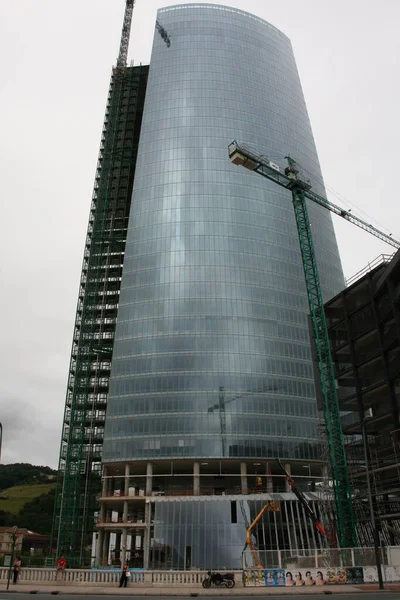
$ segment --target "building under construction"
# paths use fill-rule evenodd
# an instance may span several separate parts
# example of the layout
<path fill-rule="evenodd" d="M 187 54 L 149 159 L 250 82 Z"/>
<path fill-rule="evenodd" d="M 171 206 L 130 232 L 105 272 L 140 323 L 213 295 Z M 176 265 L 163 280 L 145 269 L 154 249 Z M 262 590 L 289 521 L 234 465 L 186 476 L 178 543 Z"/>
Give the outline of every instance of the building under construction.
<path fill-rule="evenodd" d="M 196 495 L 196 510 L 211 509 L 201 545 L 208 548 L 207 531 L 212 537 L 222 504 L 205 499 L 244 489 L 250 491 L 262 480 L 258 493 L 288 493 L 287 501 L 298 502 L 271 460 L 278 456 L 305 487 L 322 474 L 317 438 L 317 420 L 307 321 L 307 301 L 293 215 L 283 207 L 289 201 L 284 192 L 268 191 L 260 181 L 249 188 L 246 177 L 231 166 L 226 156 L 226 141 L 232 136 L 232 115 L 238 133 L 263 145 L 274 138 L 275 154 L 292 153 L 314 168 L 318 161 L 290 42 L 278 29 L 250 14 L 223 6 L 189 4 L 158 10 L 150 68 L 125 66 L 134 0 L 127 0 L 119 60 L 113 69 L 91 210 L 81 280 L 66 402 L 53 535 L 58 539 L 58 555 L 65 554 L 70 565 L 88 565 L 93 558 L 94 534 L 98 527 L 97 563 L 128 556 L 126 540 L 130 540 L 129 557 L 145 564 L 162 564 L 152 549 L 164 546 L 162 529 L 177 526 L 172 538 L 173 565 L 205 565 L 206 557 L 195 556 L 195 550 L 183 541 L 197 526 L 189 516 L 179 527 L 173 514 L 189 509 L 161 500 L 169 494 Z M 327 297 L 336 294 L 344 284 L 330 216 L 315 212 L 311 216 L 322 236 L 315 243 L 324 263 L 322 286 Z M 299 519 L 289 510 L 280 512 L 276 535 L 265 538 L 265 548 L 315 546 L 304 528 L 291 536 Z M 233 516 L 216 546 L 215 565 L 237 565 L 245 535 L 233 532 L 241 518 Z M 160 498 L 158 513 L 167 519 L 155 532 L 150 508 L 146 511 L 146 491 L 154 482 L 149 498 Z M 120 476 L 135 496 L 114 507 Z M 247 67 L 262 46 L 262 76 Z M 223 547 L 230 530 L 241 539 L 227 554 Z M 293 80 L 289 90 L 280 80 L 280 60 Z M 238 30 L 243 37 L 240 66 L 235 59 Z M 251 100 L 259 108 L 239 114 L 236 109 Z M 291 131 L 283 137 L 283 126 Z"/>
<path fill-rule="evenodd" d="M 334 518 L 324 506 L 326 498 L 317 487 L 324 469 L 317 437 L 317 410 L 308 323 L 310 287 L 293 207 L 290 189 L 297 184 L 284 174 L 291 187 L 279 186 L 235 168 L 226 157 L 227 142 L 235 135 L 269 151 L 272 157 L 295 156 L 303 166 L 317 174 L 312 196 L 322 198 L 324 192 L 315 146 L 289 39 L 275 27 L 253 15 L 225 6 L 194 4 L 167 7 L 158 11 L 150 66 L 126 67 L 126 60 L 134 0 L 127 0 L 119 58 L 112 74 L 82 271 L 65 411 L 54 526 L 59 555 L 64 553 L 70 565 L 128 561 L 131 566 L 149 568 L 240 568 L 245 535 L 264 503 L 271 501 L 278 506 L 252 531 L 260 551 L 288 550 L 290 556 L 325 547 L 320 520 L 327 519 L 335 537 Z M 336 297 L 345 285 L 330 213 L 312 204 L 303 220 L 306 229 L 313 226 L 312 265 L 318 260 L 319 275 L 315 277 L 320 319 L 326 331 L 322 298 Z M 341 546 L 355 544 L 354 526 L 336 395 L 331 393 L 330 423 L 336 426 L 330 453 L 343 458 L 336 476 Z M 305 493 L 303 503 L 276 465 L 276 457 L 283 459 L 286 474 L 294 476 Z M 334 385 L 330 357 L 326 375 Z"/>
<path fill-rule="evenodd" d="M 342 421 L 358 537 L 361 545 L 371 545 L 373 541 L 366 475 L 366 463 L 363 442 L 363 429 L 366 436 L 374 512 L 381 541 L 387 545 L 398 545 L 400 540 L 400 427 L 399 416 L 400 364 L 400 252 L 392 256 L 382 256 L 349 281 L 346 288 L 326 304 L 325 308 L 337 381 Z"/>
<path fill-rule="evenodd" d="M 133 2 L 127 1 L 120 52 L 117 65 L 112 71 L 87 232 L 74 331 L 61 445 L 53 534 L 58 540 L 58 555 L 67 555 L 70 565 L 89 562 L 100 488 L 102 446 L 114 339 L 125 245 L 148 72 L 149 66 L 126 67 L 126 62 Z"/>

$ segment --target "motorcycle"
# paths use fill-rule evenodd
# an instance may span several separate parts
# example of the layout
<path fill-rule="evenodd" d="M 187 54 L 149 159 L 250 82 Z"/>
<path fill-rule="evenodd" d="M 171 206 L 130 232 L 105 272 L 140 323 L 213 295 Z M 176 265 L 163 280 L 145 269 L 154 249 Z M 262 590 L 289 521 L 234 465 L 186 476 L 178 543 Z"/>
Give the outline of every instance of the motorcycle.
<path fill-rule="evenodd" d="M 220 587 L 224 586 L 230 589 L 235 586 L 234 575 L 233 573 L 226 573 L 222 574 L 214 571 L 208 571 L 207 578 L 203 580 L 202 584 L 203 588 L 207 589 L 211 587 L 212 584 L 216 586 L 216 587 Z"/>

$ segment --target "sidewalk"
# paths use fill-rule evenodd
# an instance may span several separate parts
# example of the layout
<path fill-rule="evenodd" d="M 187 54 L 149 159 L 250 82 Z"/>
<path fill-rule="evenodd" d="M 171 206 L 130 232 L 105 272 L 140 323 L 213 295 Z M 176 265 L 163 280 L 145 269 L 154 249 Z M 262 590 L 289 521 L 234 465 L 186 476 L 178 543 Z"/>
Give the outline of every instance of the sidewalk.
<path fill-rule="evenodd" d="M 134 584 L 123 589 L 117 586 L 87 585 L 75 585 L 48 583 L 42 583 L 38 585 L 34 582 L 21 582 L 16 585 L 11 584 L 7 593 L 32 593 L 88 595 L 102 595 L 159 596 L 189 596 L 194 593 L 203 596 L 243 596 L 288 595 L 310 595 L 331 593 L 342 594 L 365 592 L 377 592 L 378 585 L 332 585 L 305 587 L 247 587 L 237 586 L 231 590 L 214 588 L 206 590 L 199 586 L 166 587 L 162 585 L 156 586 L 151 586 L 143 584 Z M 400 590 L 400 584 L 387 584 L 386 591 Z M 6 584 L 0 584 L 0 593 L 6 592 Z"/>

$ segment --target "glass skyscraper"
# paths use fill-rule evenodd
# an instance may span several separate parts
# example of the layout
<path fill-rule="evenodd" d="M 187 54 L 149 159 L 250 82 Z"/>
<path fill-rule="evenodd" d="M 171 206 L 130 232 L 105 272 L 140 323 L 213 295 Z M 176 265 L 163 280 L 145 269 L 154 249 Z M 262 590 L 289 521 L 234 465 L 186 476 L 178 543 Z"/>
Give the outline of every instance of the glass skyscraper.
<path fill-rule="evenodd" d="M 310 176 L 316 193 L 324 193 L 316 150 L 290 40 L 272 25 L 255 16 L 233 8 L 207 4 L 175 5 L 158 11 L 157 21 L 169 35 L 170 47 L 156 30 L 150 66 L 125 252 L 102 455 L 104 474 L 97 557 L 100 562 L 110 551 L 110 532 L 114 531 L 113 553 L 138 565 L 172 568 L 239 566 L 247 516 L 251 518 L 262 495 L 252 499 L 253 491 L 271 498 L 285 491 L 285 479 L 278 477 L 274 459 L 279 456 L 301 483 L 318 475 L 319 459 L 316 438 L 317 415 L 309 341 L 307 299 L 291 194 L 263 178 L 230 164 L 227 147 L 234 138 L 283 167 L 289 153 Z M 342 290 L 344 282 L 330 213 L 310 204 L 309 210 L 325 300 Z M 264 550 L 319 545 L 306 518 L 291 517 L 281 496 L 282 507 L 278 517 L 273 517 L 275 535 L 264 539 Z M 309 543 L 291 541 L 290 529 L 303 519 Z M 203 550 L 210 544 L 214 547 L 212 565 Z M 217 540 L 211 538 L 219 522 L 224 524 Z"/>

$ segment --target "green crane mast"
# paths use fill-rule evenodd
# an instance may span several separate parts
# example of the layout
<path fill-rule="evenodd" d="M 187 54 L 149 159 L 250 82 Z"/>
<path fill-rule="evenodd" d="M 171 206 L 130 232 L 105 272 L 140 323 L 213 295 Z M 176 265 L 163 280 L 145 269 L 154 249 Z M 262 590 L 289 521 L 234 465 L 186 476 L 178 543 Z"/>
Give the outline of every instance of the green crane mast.
<path fill-rule="evenodd" d="M 243 166 L 291 191 L 299 239 L 309 306 L 318 363 L 323 410 L 326 426 L 336 505 L 339 540 L 341 547 L 357 547 L 357 539 L 353 513 L 351 494 L 340 416 L 339 404 L 337 395 L 334 368 L 331 356 L 329 337 L 325 316 L 323 299 L 306 201 L 308 199 L 318 204 L 396 248 L 400 248 L 400 243 L 361 219 L 312 191 L 310 183 L 299 177 L 299 173 L 295 161 L 287 156 L 288 164 L 283 174 L 279 167 L 262 155 L 258 155 L 234 141 L 229 146 L 229 156 L 233 164 Z"/>

